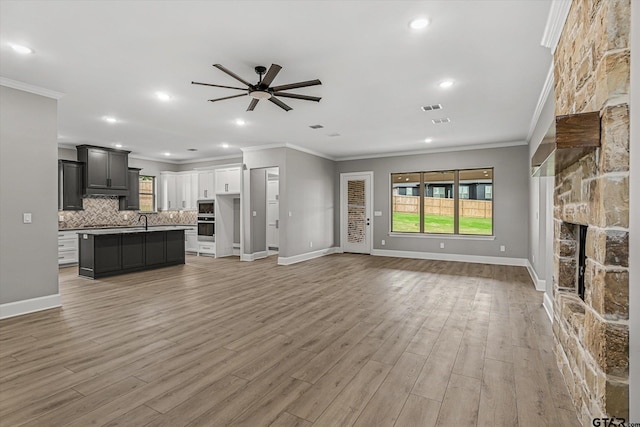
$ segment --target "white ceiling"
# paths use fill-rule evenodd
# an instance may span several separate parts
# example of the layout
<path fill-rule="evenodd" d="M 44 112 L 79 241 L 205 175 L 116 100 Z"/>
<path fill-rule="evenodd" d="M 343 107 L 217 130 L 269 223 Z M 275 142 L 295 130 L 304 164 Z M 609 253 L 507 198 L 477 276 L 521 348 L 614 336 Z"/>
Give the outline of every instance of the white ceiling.
<path fill-rule="evenodd" d="M 0 76 L 66 94 L 59 102 L 59 143 L 111 146 L 118 142 L 139 156 L 163 160 L 183 161 L 240 154 L 240 148 L 285 143 L 292 144 L 336 158 L 437 149 L 455 149 L 463 146 L 525 141 L 539 96 L 552 59 L 550 50 L 540 45 L 550 5 L 550 0 L 466 1 L 198 1 L 0 1 Z M 249 96 L 210 104 L 207 99 L 238 94 L 233 90 L 192 85 L 191 80 L 237 87 L 239 83 L 211 65 L 218 62 L 249 81 L 258 81 L 253 66 L 277 63 L 283 67 L 273 84 L 277 85 L 319 78 L 323 84 L 290 92 L 323 97 L 320 103 L 282 98 L 294 110 L 286 112 L 268 101 L 261 101 L 253 112 L 246 112 Z M 422 32 L 408 28 L 410 19 L 426 16 L 432 23 Z M 34 48 L 34 54 L 20 56 L 11 49 L 9 42 Z M 442 111 L 422 112 L 420 106 L 441 103 Z M 164 103 L 155 97 L 157 90 L 169 93 L 173 100 Z M 451 124 L 433 125 L 431 119 L 449 116 Z M 442 89 L 437 84 L 449 78 L 456 82 L 450 89 Z M 114 116 L 121 122 L 111 125 L 101 119 L 105 116 Z M 248 122 L 242 128 L 233 123 L 238 117 Z M 314 124 L 324 125 L 320 130 L 309 129 Z M 225 141 L 231 146 L 225 149 L 220 146 Z"/>

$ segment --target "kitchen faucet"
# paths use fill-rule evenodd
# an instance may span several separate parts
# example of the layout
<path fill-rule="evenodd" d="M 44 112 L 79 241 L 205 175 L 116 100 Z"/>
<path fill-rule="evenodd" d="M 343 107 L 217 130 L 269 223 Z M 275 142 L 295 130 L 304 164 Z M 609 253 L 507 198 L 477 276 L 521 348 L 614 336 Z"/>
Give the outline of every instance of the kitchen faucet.
<path fill-rule="evenodd" d="M 138 219 L 139 223 L 143 216 L 145 220 L 145 231 L 149 230 L 148 229 L 148 219 L 147 215 L 143 214 L 140 214 Z"/>

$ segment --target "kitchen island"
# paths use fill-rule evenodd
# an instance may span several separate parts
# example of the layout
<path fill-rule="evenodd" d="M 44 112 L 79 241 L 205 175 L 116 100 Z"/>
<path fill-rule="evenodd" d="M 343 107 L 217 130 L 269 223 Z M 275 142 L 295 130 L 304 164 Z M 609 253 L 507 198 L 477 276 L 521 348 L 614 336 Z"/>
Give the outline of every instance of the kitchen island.
<path fill-rule="evenodd" d="M 84 230 L 78 232 L 79 266 L 79 275 L 84 277 L 97 278 L 138 271 L 153 269 L 185 263 L 185 244 L 184 231 L 192 227 L 168 226 L 166 227 L 139 227 L 131 228 Z"/>

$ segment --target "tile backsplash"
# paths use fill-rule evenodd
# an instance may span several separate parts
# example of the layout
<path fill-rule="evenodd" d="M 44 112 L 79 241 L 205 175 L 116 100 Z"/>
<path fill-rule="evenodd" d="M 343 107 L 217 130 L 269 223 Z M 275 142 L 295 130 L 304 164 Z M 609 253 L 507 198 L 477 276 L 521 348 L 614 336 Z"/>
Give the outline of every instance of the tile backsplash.
<path fill-rule="evenodd" d="M 58 211 L 58 218 L 63 217 L 63 221 L 58 221 L 59 229 L 71 229 L 87 227 L 106 226 L 132 226 L 139 225 L 138 218 L 139 214 L 138 211 L 120 211 L 118 197 L 100 196 L 102 197 L 89 197 L 83 199 L 84 211 Z M 149 226 L 150 225 L 196 224 L 197 214 L 195 211 L 171 211 L 147 214 Z"/>

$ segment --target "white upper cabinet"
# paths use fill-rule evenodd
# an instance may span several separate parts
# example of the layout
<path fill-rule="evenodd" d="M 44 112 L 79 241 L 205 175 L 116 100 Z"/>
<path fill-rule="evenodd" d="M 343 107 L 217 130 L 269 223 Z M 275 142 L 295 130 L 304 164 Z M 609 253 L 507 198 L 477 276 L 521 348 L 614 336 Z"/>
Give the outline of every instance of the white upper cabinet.
<path fill-rule="evenodd" d="M 216 194 L 240 194 L 241 178 L 241 167 L 237 167 L 218 169 L 215 170 L 215 182 Z"/>
<path fill-rule="evenodd" d="M 158 205 L 161 210 L 197 210 L 198 188 L 198 176 L 197 172 L 182 172 L 178 173 L 170 172 L 161 172 L 160 176 L 159 191 L 159 201 Z"/>
<path fill-rule="evenodd" d="M 213 169 L 208 171 L 200 171 L 198 174 L 198 199 L 210 199 L 215 196 L 214 177 L 214 173 Z"/>

